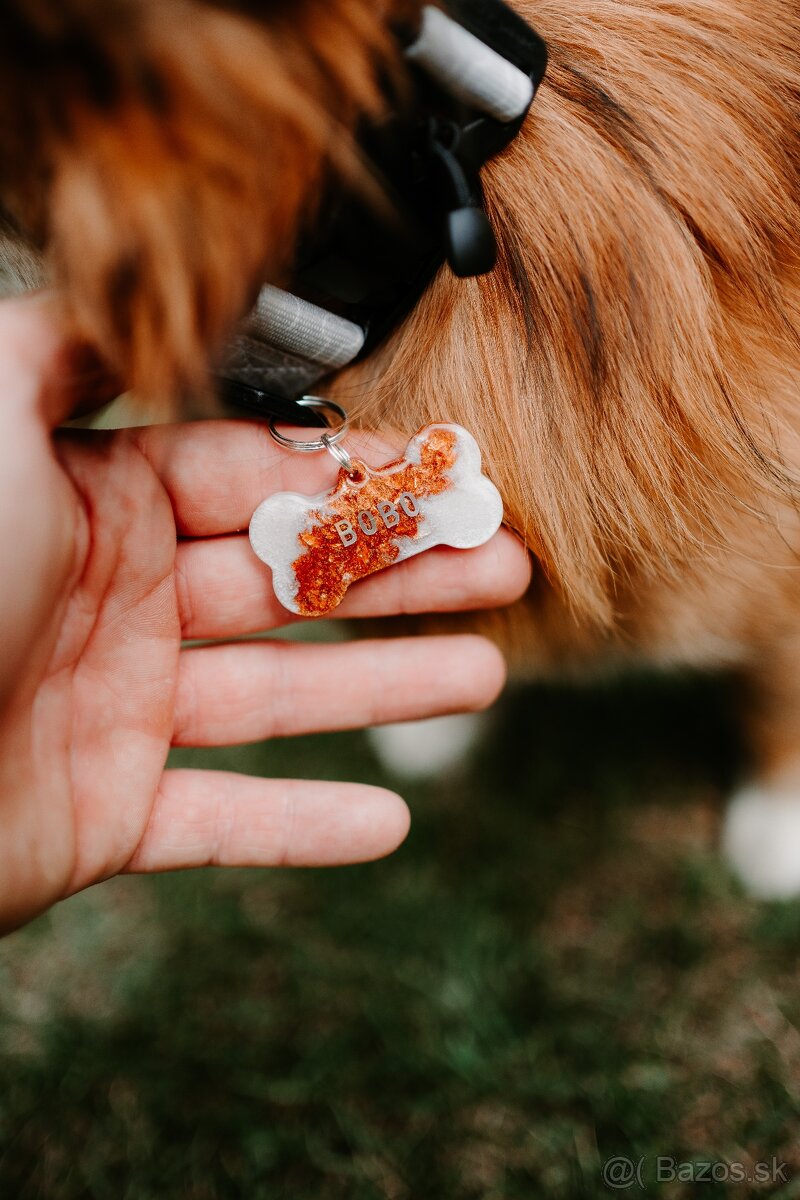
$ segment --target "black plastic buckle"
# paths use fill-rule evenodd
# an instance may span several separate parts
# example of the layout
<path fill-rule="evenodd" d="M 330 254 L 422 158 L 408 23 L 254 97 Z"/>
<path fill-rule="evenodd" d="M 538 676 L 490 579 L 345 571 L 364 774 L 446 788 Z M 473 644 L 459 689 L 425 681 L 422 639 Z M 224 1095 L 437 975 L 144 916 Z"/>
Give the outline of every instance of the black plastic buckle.
<path fill-rule="evenodd" d="M 521 128 L 546 70 L 547 54 L 545 42 L 518 15 L 501 3 L 469 0 L 452 0 L 450 10 L 463 26 L 529 76 L 532 84 L 531 102 L 521 114 L 510 122 L 502 122 L 488 115 L 475 113 L 460 107 L 457 115 L 429 117 L 427 131 L 432 175 L 439 174 L 439 193 L 444 205 L 444 256 L 457 277 L 470 277 L 488 273 L 495 265 L 497 252 L 496 239 L 484 210 L 480 171 L 483 165 L 511 143 Z"/>
<path fill-rule="evenodd" d="M 487 274 L 495 265 L 497 253 L 496 239 L 483 207 L 482 191 L 478 169 L 469 170 L 460 157 L 463 130 L 453 121 L 439 121 L 432 119 L 430 123 L 428 150 L 434 170 L 438 169 L 442 175 L 440 189 L 446 200 L 444 223 L 445 256 L 455 275 L 463 278 Z"/>

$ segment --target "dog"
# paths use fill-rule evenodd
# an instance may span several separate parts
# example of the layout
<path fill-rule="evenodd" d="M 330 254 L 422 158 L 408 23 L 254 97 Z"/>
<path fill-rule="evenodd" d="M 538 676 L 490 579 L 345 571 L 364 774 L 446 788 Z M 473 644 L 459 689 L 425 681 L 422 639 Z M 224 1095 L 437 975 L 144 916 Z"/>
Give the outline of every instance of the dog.
<path fill-rule="evenodd" d="M 476 436 L 505 504 L 506 517 L 535 557 L 534 580 L 526 599 L 507 611 L 473 619 L 503 644 L 519 674 L 585 674 L 635 663 L 736 670 L 746 683 L 745 727 L 752 756 L 752 781 L 733 798 L 724 835 L 728 854 L 753 890 L 767 896 L 800 892 L 800 260 L 800 1 L 780 0 L 515 0 L 514 8 L 548 44 L 549 68 L 518 137 L 483 169 L 484 204 L 499 247 L 495 270 L 467 280 L 440 269 L 405 319 L 368 358 L 337 373 L 326 390 L 367 424 L 412 433 L 427 422 L 456 421 Z M 142 396 L 184 396 L 198 388 L 263 281 L 283 282 L 297 235 L 313 221 L 329 174 L 369 191 L 369 173 L 352 136 L 360 120 L 379 117 L 389 94 L 402 97 L 406 67 L 394 30 L 419 20 L 417 0 L 300 0 L 290 7 L 264 0 L 5 0 L 0 17 L 3 242 L 7 266 L 29 279 L 40 269 L 61 287 L 76 335 L 95 346 L 118 377 Z"/>

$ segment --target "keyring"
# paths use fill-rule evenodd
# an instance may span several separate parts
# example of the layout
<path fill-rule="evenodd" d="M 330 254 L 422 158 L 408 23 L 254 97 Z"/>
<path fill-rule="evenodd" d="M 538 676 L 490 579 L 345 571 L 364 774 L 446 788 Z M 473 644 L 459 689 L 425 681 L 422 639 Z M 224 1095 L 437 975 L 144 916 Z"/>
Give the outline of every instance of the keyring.
<path fill-rule="evenodd" d="M 269 422 L 269 432 L 277 443 L 291 450 L 303 453 L 309 453 L 327 450 L 342 467 L 350 474 L 355 475 L 358 469 L 346 450 L 338 444 L 348 432 L 349 424 L 346 410 L 336 402 L 324 397 L 305 395 L 295 402 L 302 407 L 336 413 L 341 419 L 341 425 L 332 432 L 326 431 L 317 439 L 296 439 L 288 437 L 278 431 L 276 418 L 271 418 Z"/>
<path fill-rule="evenodd" d="M 341 418 L 341 425 L 332 432 L 326 432 L 320 438 L 308 440 L 288 437 L 278 431 L 276 417 L 269 420 L 269 432 L 275 441 L 286 448 L 299 452 L 308 453 L 329 450 L 345 436 L 349 428 L 349 423 L 346 410 L 336 402 L 324 397 L 305 395 L 295 401 L 298 405 L 310 409 L 333 412 Z"/>
<path fill-rule="evenodd" d="M 356 476 L 360 473 L 360 469 L 354 462 L 343 446 L 338 445 L 335 439 L 342 436 L 339 430 L 333 435 L 326 433 L 321 436 L 320 440 L 328 451 L 341 466 L 352 476 Z"/>

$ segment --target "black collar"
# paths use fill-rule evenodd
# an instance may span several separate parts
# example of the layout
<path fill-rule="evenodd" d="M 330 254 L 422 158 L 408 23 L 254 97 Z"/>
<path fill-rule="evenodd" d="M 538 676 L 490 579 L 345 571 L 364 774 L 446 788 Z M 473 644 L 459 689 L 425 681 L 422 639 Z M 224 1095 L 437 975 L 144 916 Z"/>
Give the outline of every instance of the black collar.
<path fill-rule="evenodd" d="M 518 133 L 545 72 L 548 51 L 539 35 L 501 0 L 448 0 L 447 16 L 528 77 L 532 86 L 526 107 L 511 120 L 501 120 L 458 97 L 412 60 L 413 105 L 390 120 L 364 128 L 361 137 L 363 149 L 376 168 L 402 221 L 389 225 L 356 196 L 333 194 L 324 202 L 314 233 L 301 240 L 288 295 L 268 288 L 263 310 L 277 300 L 279 310 L 285 297 L 291 327 L 308 314 L 343 338 L 341 349 L 329 356 L 273 338 L 273 325 L 254 316 L 236 341 L 223 371 L 224 400 L 260 415 L 305 424 L 319 422 L 314 413 L 295 402 L 333 368 L 365 358 L 397 326 L 418 301 L 434 274 L 446 260 L 457 277 L 485 274 L 493 268 L 496 255 L 495 238 L 483 208 L 480 170 L 484 163 L 508 146 Z"/>

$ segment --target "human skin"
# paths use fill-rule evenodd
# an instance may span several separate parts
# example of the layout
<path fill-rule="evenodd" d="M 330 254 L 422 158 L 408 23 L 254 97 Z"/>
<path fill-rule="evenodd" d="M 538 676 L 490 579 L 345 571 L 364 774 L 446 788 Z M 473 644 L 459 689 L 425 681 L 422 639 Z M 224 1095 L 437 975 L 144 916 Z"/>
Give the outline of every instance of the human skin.
<path fill-rule="evenodd" d="M 164 768 L 171 745 L 217 746 L 324 730 L 344 729 L 485 707 L 496 697 L 506 677 L 502 658 L 491 643 L 474 635 L 318 644 L 229 640 L 294 621 L 272 596 L 269 573 L 252 553 L 244 530 L 255 507 L 274 490 L 315 493 L 333 483 L 336 468 L 329 456 L 297 456 L 273 443 L 262 425 L 221 420 L 107 433 L 54 430 L 76 403 L 75 353 L 65 342 L 52 296 L 0 302 L 0 564 L 0 928 L 13 929 L 58 900 L 116 874 L 216 865 L 300 866 L 341 864 L 381 857 L 402 842 L 410 821 L 405 803 L 391 792 L 363 784 L 259 779 L 221 772 Z M 347 618 L 489 607 L 511 602 L 526 589 L 530 569 L 526 552 L 511 534 L 503 530 L 477 551 L 433 550 L 354 586 L 337 614 Z M 389 456 L 387 444 L 355 435 L 347 444 L 373 462 Z M 184 647 L 183 639 L 219 639 L 217 645 Z"/>

